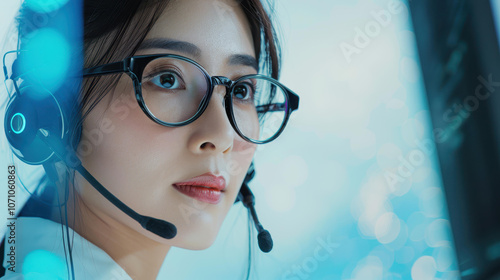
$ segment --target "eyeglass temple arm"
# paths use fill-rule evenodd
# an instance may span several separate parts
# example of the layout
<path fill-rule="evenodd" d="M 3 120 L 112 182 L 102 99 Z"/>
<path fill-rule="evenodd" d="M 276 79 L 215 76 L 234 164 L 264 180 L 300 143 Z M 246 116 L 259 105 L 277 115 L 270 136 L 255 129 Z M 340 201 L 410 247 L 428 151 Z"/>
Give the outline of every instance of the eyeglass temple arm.
<path fill-rule="evenodd" d="M 272 112 L 279 111 L 286 111 L 287 108 L 286 103 L 274 103 L 270 104 L 258 106 L 257 107 L 257 113 L 262 113 L 272 111 Z M 299 96 L 287 88 L 285 87 L 287 91 L 289 98 L 289 107 L 291 111 L 297 110 L 298 109 L 299 101 Z"/>
<path fill-rule="evenodd" d="M 286 111 L 286 103 L 274 103 L 270 104 L 262 105 L 256 107 L 257 113 L 273 112 L 282 111 Z"/>
<path fill-rule="evenodd" d="M 127 63 L 124 61 L 119 61 L 121 62 L 117 62 L 98 66 L 84 69 L 82 73 L 84 77 L 109 74 L 120 73 L 128 71 Z"/>

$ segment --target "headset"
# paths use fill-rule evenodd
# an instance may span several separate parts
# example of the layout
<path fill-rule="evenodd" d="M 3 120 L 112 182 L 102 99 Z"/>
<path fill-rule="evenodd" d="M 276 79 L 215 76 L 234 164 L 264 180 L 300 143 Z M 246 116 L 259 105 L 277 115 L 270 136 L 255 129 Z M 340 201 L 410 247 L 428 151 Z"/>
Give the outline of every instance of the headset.
<path fill-rule="evenodd" d="M 167 221 L 139 214 L 129 207 L 110 192 L 92 176 L 82 164 L 68 138 L 70 128 L 67 119 L 65 111 L 56 97 L 51 91 L 21 75 L 18 70 L 19 59 L 22 55 L 22 51 L 13 51 L 5 54 L 3 59 L 3 69 L 5 77 L 5 81 L 12 80 L 15 90 L 10 96 L 6 110 L 4 122 L 5 135 L 14 154 L 22 161 L 31 165 L 42 165 L 51 181 L 58 181 L 54 165 L 56 161 L 61 161 L 67 166 L 79 172 L 98 192 L 119 209 L 140 224 L 143 228 L 164 238 L 170 239 L 176 236 L 177 232 L 175 225 Z M 270 233 L 264 229 L 258 219 L 255 209 L 255 199 L 248 185 L 255 175 L 255 169 L 252 161 L 243 182 L 235 202 L 241 201 L 251 214 L 255 226 L 258 232 L 258 243 L 261 251 L 267 253 L 272 250 L 273 242 Z M 5 64 L 5 56 L 9 53 L 19 53 L 12 65 L 12 69 L 10 77 Z M 18 84 L 22 79 L 22 84 Z"/>

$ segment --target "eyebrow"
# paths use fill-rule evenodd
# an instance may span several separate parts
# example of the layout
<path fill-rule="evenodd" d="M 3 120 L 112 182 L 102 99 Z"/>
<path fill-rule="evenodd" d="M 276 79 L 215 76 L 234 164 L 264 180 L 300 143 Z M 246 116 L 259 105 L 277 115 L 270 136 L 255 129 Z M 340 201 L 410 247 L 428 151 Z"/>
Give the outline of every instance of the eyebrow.
<path fill-rule="evenodd" d="M 198 60 L 201 56 L 201 49 L 192 43 L 165 38 L 153 38 L 144 40 L 139 47 L 138 50 L 153 49 L 164 49 L 177 51 L 188 55 Z M 259 65 L 256 59 L 250 55 L 242 54 L 235 54 L 230 56 L 229 61 L 229 65 L 241 65 L 253 67 L 258 73 L 259 69 Z"/>
<path fill-rule="evenodd" d="M 137 50 L 152 49 L 157 48 L 161 49 L 165 49 L 177 51 L 187 54 L 195 58 L 199 58 L 201 55 L 201 50 L 195 45 L 191 43 L 183 41 L 179 41 L 170 39 L 162 38 L 155 38 L 149 39 L 143 41 Z"/>
<path fill-rule="evenodd" d="M 258 73 L 259 69 L 259 65 L 256 59 L 253 57 L 249 55 L 241 54 L 230 55 L 229 64 L 232 65 L 243 65 L 253 67 Z"/>

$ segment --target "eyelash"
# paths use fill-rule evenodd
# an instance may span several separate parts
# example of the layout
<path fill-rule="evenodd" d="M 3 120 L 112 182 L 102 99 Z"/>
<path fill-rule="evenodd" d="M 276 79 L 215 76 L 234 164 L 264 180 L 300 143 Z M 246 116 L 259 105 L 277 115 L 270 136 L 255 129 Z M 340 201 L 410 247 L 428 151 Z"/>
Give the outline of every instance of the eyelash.
<path fill-rule="evenodd" d="M 170 65 L 169 67 L 161 67 L 163 68 L 157 67 L 159 68 L 153 67 L 152 73 L 145 76 L 144 77 L 143 79 L 149 79 L 163 73 L 168 72 L 172 72 L 176 74 L 177 76 L 182 77 L 179 73 L 182 72 L 179 68 L 174 65 Z"/>

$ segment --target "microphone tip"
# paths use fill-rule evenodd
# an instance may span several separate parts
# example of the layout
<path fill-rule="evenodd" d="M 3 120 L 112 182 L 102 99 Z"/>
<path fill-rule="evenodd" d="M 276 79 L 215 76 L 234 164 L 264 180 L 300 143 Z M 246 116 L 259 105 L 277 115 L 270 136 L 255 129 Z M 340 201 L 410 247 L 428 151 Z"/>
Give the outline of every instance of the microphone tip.
<path fill-rule="evenodd" d="M 257 237 L 258 239 L 259 248 L 260 248 L 262 252 L 267 253 L 271 251 L 273 247 L 273 242 L 272 238 L 270 234 L 267 230 L 264 230 L 260 232 Z"/>
<path fill-rule="evenodd" d="M 177 232 L 176 228 L 173 224 L 166 221 L 150 217 L 143 217 L 143 221 L 141 223 L 142 227 L 166 239 L 170 239 L 176 236 Z"/>

